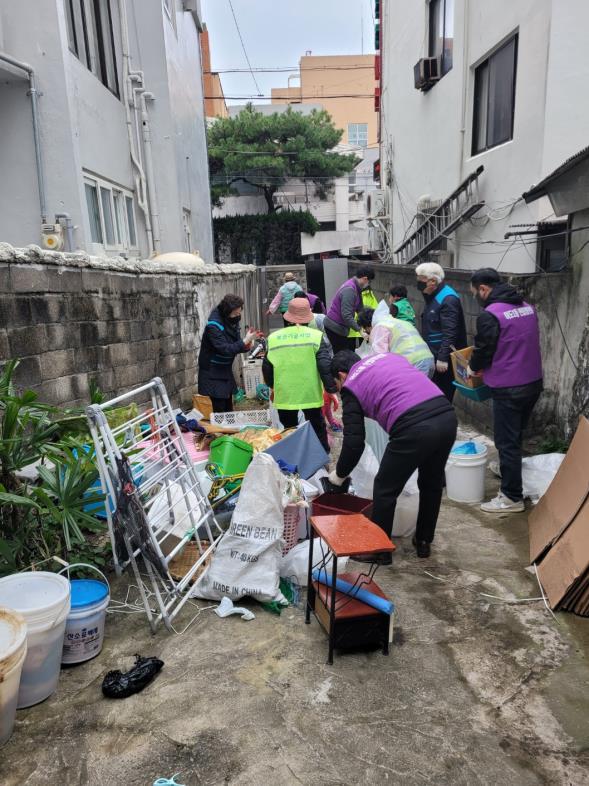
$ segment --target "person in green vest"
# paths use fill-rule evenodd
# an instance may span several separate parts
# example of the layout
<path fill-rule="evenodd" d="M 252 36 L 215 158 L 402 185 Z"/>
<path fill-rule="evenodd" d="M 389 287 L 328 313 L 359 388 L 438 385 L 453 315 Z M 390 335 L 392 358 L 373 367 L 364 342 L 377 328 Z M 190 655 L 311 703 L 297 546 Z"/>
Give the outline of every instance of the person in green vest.
<path fill-rule="evenodd" d="M 267 354 L 263 361 L 262 370 L 265 383 L 273 390 L 273 403 L 284 428 L 296 427 L 298 420 L 298 411 L 302 410 L 307 421 L 309 421 L 324 449 L 329 452 L 326 428 L 322 412 L 324 401 L 324 388 L 333 399 L 338 389 L 330 372 L 331 356 L 329 346 L 320 331 L 309 326 L 313 317 L 308 298 L 292 298 L 284 317 L 289 326 L 273 332 L 269 336 Z"/>
<path fill-rule="evenodd" d="M 374 309 L 378 306 L 378 301 L 373 291 L 370 286 L 363 290 L 361 294 L 363 306 L 365 308 Z M 348 338 L 362 339 L 363 337 L 361 333 L 349 328 Z"/>
<path fill-rule="evenodd" d="M 395 304 L 398 310 L 398 314 L 396 318 L 402 321 L 406 321 L 416 327 L 416 316 L 412 305 L 408 299 L 408 293 L 407 288 L 403 285 L 394 285 L 389 291 L 389 304 Z"/>
<path fill-rule="evenodd" d="M 429 379 L 433 376 L 435 365 L 433 355 L 415 327 L 409 323 L 392 315 L 397 313 L 397 306 L 394 304 L 390 306 L 392 314 L 382 318 L 373 326 L 373 319 L 374 311 L 370 309 L 365 309 L 361 311 L 357 318 L 358 323 L 369 336 L 370 346 L 376 354 L 389 352 L 403 356 L 416 368 L 424 373 Z"/>

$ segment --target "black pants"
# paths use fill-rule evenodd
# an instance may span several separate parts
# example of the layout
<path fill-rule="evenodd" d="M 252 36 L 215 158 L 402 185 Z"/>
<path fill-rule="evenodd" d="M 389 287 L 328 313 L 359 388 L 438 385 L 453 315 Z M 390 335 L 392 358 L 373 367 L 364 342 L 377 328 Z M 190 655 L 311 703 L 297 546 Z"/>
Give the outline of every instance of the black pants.
<path fill-rule="evenodd" d="M 211 397 L 212 407 L 213 412 L 229 412 L 233 411 L 233 403 L 231 395 L 229 398 L 215 398 Z"/>
<path fill-rule="evenodd" d="M 321 408 L 311 408 L 302 410 L 306 420 L 309 421 L 324 449 L 329 453 L 330 449 L 328 441 L 325 422 Z M 277 410 L 280 421 L 285 428 L 293 428 L 297 426 L 298 420 L 298 410 L 289 410 L 279 409 Z"/>
<path fill-rule="evenodd" d="M 329 340 L 333 350 L 334 356 L 338 351 L 347 350 L 355 351 L 356 347 L 356 339 L 352 337 L 343 336 L 336 333 L 325 327 L 325 332 Z"/>
<path fill-rule="evenodd" d="M 453 384 L 454 378 L 451 362 L 449 364 L 447 371 L 442 373 L 435 370 L 431 381 L 438 386 L 438 387 L 450 402 L 452 402 L 456 389 Z"/>
<path fill-rule="evenodd" d="M 523 434 L 533 409 L 539 397 L 539 392 L 522 398 L 493 398 L 494 442 L 499 454 L 499 458 L 501 474 L 501 490 L 503 494 L 513 501 L 519 501 L 523 499 L 522 475 L 522 448 Z"/>
<path fill-rule="evenodd" d="M 455 413 L 450 410 L 410 426 L 398 433 L 393 430 L 374 482 L 372 520 L 390 536 L 392 528 L 397 499 L 412 473 L 418 469 L 419 505 L 415 539 L 431 543 L 434 537 L 445 479 L 445 464 L 456 437 L 457 423 Z"/>

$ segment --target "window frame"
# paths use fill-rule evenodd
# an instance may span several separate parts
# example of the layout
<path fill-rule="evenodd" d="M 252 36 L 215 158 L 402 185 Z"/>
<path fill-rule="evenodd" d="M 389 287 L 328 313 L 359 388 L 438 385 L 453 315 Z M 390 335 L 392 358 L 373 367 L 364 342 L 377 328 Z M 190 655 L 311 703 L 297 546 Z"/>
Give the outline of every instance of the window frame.
<path fill-rule="evenodd" d="M 134 193 L 124 187 L 89 173 L 84 172 L 84 187 L 88 186 L 94 189 L 97 197 L 98 211 L 102 242 L 97 242 L 91 236 L 90 241 L 96 250 L 108 253 L 115 253 L 138 254 L 140 251 L 138 243 L 137 228 L 135 217 Z M 111 217 L 113 241 L 109 243 L 104 210 L 103 196 L 106 192 Z M 132 217 L 133 225 L 131 232 L 129 221 L 129 211 Z M 119 199 L 118 204 L 122 207 L 121 212 L 117 212 L 117 202 L 115 196 Z M 90 225 L 92 220 L 89 214 Z M 85 205 L 88 212 L 88 204 Z"/>
<path fill-rule="evenodd" d="M 514 135 L 518 60 L 519 48 L 519 30 L 517 30 L 503 41 L 473 67 L 473 88 L 471 138 L 471 157 L 477 156 L 513 140 Z M 511 108 L 511 119 L 509 135 L 489 145 L 489 125 L 491 121 L 490 111 L 491 89 L 491 60 L 505 49 L 512 44 L 514 45 Z M 480 121 L 480 114 L 477 104 L 477 96 L 480 89 L 476 84 L 482 68 L 486 68 L 486 103 L 484 115 L 485 127 L 485 145 L 478 148 L 478 139 L 482 125 Z"/>
<path fill-rule="evenodd" d="M 454 15 L 455 9 L 454 0 L 429 0 L 428 5 L 427 31 L 428 53 L 429 58 L 440 57 L 440 79 L 452 70 L 453 66 L 454 19 Z M 434 6 L 437 10 L 437 21 L 441 21 L 441 30 L 435 30 L 432 23 L 434 18 L 432 13 Z M 447 35 L 447 28 L 448 20 L 450 13 L 452 16 L 452 33 L 451 37 Z M 446 46 L 446 41 L 452 41 L 452 48 Z M 438 51 L 437 41 L 441 40 L 441 50 Z M 432 34 L 441 32 L 441 36 Z"/>
<path fill-rule="evenodd" d="M 115 97 L 120 98 L 119 71 L 115 41 L 112 8 L 112 0 L 63 0 L 69 50 Z"/>
<path fill-rule="evenodd" d="M 362 148 L 366 148 L 368 145 L 368 123 L 358 122 L 348 123 L 348 144 L 353 145 Z M 351 142 L 351 129 L 355 128 L 356 140 L 360 140 L 360 135 L 359 130 L 362 126 L 365 130 L 365 136 L 366 140 L 364 145 L 359 141 Z"/>

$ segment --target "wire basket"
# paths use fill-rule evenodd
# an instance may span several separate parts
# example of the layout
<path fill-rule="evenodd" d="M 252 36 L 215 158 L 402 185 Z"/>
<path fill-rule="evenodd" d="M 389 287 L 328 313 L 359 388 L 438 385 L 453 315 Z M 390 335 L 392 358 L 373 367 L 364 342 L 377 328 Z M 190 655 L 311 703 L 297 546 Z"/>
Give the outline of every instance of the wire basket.
<path fill-rule="evenodd" d="M 222 412 L 218 413 L 212 412 L 210 415 L 210 423 L 217 426 L 225 428 L 234 428 L 236 431 L 247 426 L 260 426 L 271 427 L 271 419 L 269 410 L 244 410 L 242 411 Z"/>
<path fill-rule="evenodd" d="M 287 554 L 298 542 L 298 528 L 300 512 L 301 508 L 296 505 L 287 505 L 284 510 L 284 528 L 283 539 L 284 543 L 282 551 L 283 556 Z"/>
<path fill-rule="evenodd" d="M 247 398 L 255 398 L 256 396 L 258 384 L 263 384 L 264 382 L 262 371 L 262 360 L 243 360 L 243 380 L 245 393 Z"/>

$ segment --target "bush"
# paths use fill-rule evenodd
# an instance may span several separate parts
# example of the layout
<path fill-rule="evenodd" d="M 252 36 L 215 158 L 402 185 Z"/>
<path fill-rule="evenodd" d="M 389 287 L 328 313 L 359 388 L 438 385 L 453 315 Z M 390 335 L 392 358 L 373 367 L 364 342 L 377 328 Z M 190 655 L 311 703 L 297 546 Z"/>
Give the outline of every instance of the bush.
<path fill-rule="evenodd" d="M 232 263 L 263 265 L 282 264 L 294 264 L 302 262 L 300 236 L 301 232 L 313 235 L 321 228 L 319 224 L 309 211 L 298 211 L 253 215 L 240 215 L 213 219 L 213 226 L 215 242 L 215 262 L 225 262 L 228 255 Z"/>

